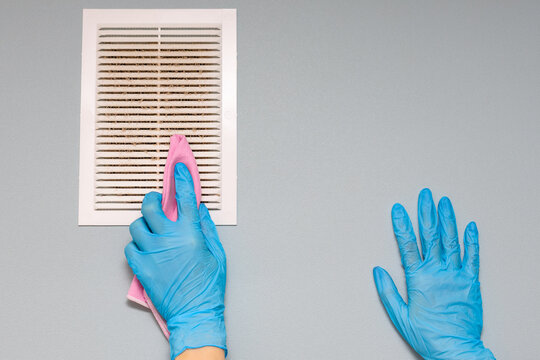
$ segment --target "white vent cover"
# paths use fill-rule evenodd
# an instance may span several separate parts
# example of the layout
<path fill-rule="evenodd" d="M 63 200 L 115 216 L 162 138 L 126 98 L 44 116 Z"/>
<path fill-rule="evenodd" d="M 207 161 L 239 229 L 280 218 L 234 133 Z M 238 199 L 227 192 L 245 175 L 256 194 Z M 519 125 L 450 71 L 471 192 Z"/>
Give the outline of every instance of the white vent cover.
<path fill-rule="evenodd" d="M 140 216 L 140 203 L 148 191 L 161 191 L 163 172 L 171 134 L 182 134 L 187 137 L 196 158 L 201 178 L 202 200 L 207 205 L 217 225 L 236 225 L 236 10 L 84 10 L 83 25 L 81 99 L 79 225 L 127 225 Z"/>

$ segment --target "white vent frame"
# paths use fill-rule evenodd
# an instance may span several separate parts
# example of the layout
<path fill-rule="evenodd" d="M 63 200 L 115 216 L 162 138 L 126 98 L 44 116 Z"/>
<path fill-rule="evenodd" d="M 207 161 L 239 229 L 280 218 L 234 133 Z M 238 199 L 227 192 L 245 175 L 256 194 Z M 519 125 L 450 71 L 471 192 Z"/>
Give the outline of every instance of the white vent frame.
<path fill-rule="evenodd" d="M 142 214 L 137 210 L 119 210 L 111 211 L 94 209 L 95 147 L 95 135 L 97 71 L 97 37 L 99 24 L 158 24 L 162 23 L 175 24 L 221 24 L 222 57 L 221 70 L 222 79 L 221 116 L 221 209 L 209 211 L 216 225 L 236 225 L 237 220 L 237 86 L 236 9 L 83 9 L 81 93 L 80 135 L 79 194 L 79 225 L 128 225 Z"/>

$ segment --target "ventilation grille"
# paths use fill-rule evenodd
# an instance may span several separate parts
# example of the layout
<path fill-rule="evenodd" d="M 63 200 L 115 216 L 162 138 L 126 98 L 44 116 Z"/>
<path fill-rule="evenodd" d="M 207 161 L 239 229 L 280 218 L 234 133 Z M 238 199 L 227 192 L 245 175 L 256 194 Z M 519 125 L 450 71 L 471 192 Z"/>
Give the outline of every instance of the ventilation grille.
<path fill-rule="evenodd" d="M 221 25 L 215 25 L 125 26 L 98 26 L 97 43 L 97 87 L 96 92 L 94 209 L 99 211 L 108 210 L 138 210 L 145 194 L 150 191 L 161 191 L 163 172 L 169 146 L 169 137 L 174 134 L 183 134 L 188 139 L 198 164 L 201 179 L 202 199 L 211 211 L 221 209 L 221 112 Z"/>

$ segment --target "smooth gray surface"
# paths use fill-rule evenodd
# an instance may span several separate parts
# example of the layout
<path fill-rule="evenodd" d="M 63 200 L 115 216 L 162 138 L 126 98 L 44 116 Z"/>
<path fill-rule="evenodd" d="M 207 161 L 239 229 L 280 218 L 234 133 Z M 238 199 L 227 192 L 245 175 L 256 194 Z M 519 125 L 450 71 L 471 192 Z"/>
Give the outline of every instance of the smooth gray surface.
<path fill-rule="evenodd" d="M 0 266 L 0 359 L 130 359 L 168 359 L 168 346 L 149 313 L 127 303 L 124 297 L 132 277 L 123 256 L 123 246 L 130 240 L 126 227 L 77 227 L 80 66 L 82 8 L 184 8 L 211 7 L 238 8 L 238 226 L 219 229 L 228 256 L 227 323 L 231 359 L 416 359 L 394 329 L 377 297 L 371 274 L 373 265 L 385 266 L 403 291 L 404 279 L 388 213 L 394 201 L 401 201 L 416 217 L 416 195 L 423 186 L 431 187 L 437 199 L 447 194 L 454 202 L 461 232 L 469 220 L 477 220 L 481 236 L 481 276 L 485 315 L 484 341 L 500 359 L 538 359 L 540 240 L 537 232 L 539 223 L 540 87 L 540 2 L 536 1 L 226 1 L 2 1 L 0 5 L 0 79 L 2 199 Z"/>

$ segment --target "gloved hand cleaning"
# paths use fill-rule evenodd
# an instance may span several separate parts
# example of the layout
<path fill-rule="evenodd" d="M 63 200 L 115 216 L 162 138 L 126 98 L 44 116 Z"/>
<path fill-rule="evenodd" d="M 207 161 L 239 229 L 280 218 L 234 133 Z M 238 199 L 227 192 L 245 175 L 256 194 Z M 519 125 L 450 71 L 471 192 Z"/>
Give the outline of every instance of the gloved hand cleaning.
<path fill-rule="evenodd" d="M 473 221 L 465 229 L 463 261 L 461 257 L 455 215 L 450 201 L 446 196 L 441 199 L 438 206 L 438 214 L 429 189 L 425 189 L 420 192 L 418 203 L 418 220 L 423 259 L 420 255 L 412 225 L 408 215 L 402 205 L 396 203 L 392 209 L 392 220 L 406 277 L 408 301 L 404 302 L 390 276 L 384 269 L 377 267 L 373 270 L 376 287 L 381 300 L 395 326 L 403 337 L 417 353 L 427 360 L 495 359 L 491 351 L 484 347 L 480 339 L 483 325 L 482 304 L 479 279 L 479 250 L 477 226 Z"/>
<path fill-rule="evenodd" d="M 161 194 L 154 192 L 148 193 L 143 200 L 141 212 L 143 216 L 130 224 L 130 232 L 133 239 L 125 248 L 125 254 L 131 268 L 145 289 L 156 308 L 167 323 L 170 336 L 171 359 L 175 359 L 187 349 L 196 349 L 209 346 L 221 353 L 220 358 L 224 356 L 223 351 L 227 351 L 224 318 L 224 300 L 226 276 L 226 258 L 214 224 L 205 205 L 201 203 L 198 209 L 192 177 L 184 164 L 180 163 L 175 166 L 174 176 L 178 209 L 178 220 L 174 222 L 169 220 L 162 211 Z"/>

